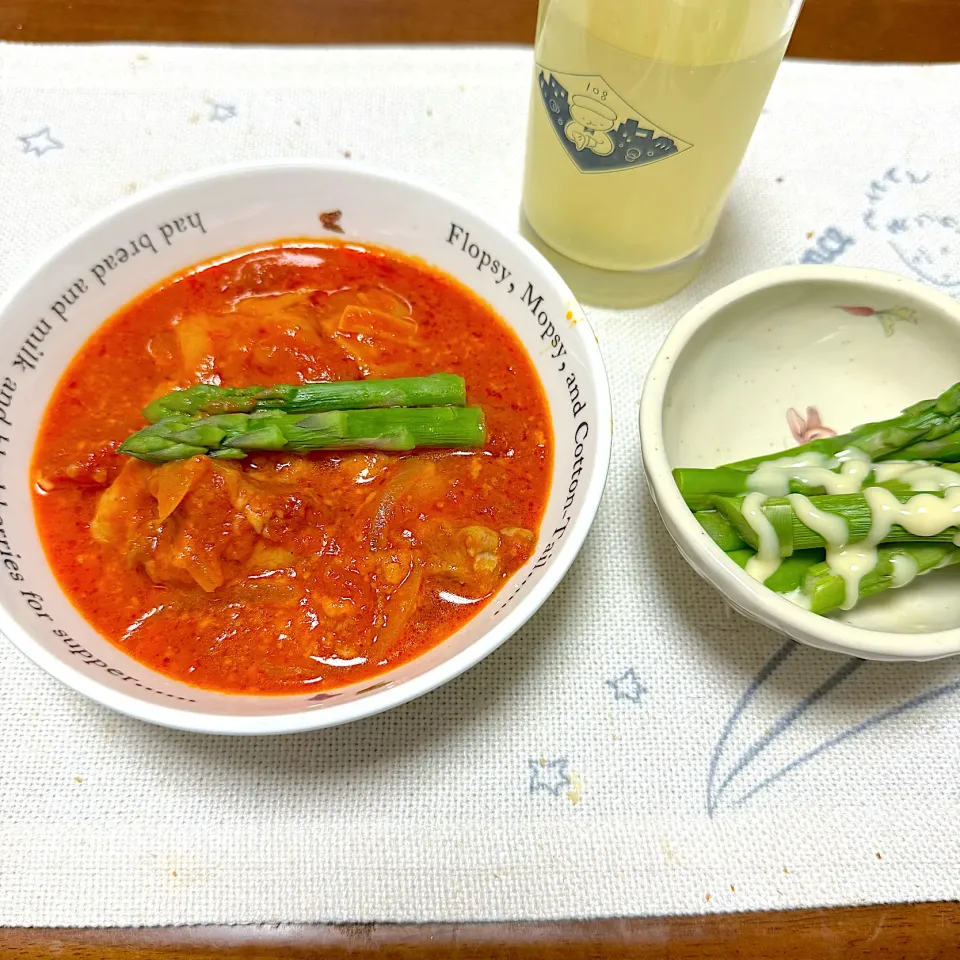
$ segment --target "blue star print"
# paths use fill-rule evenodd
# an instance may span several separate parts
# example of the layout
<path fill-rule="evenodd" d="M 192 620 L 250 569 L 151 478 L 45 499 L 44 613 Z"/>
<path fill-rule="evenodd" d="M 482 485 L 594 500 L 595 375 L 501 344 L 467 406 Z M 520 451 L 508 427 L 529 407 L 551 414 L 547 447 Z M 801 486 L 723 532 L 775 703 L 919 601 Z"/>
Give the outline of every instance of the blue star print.
<path fill-rule="evenodd" d="M 559 796 L 565 788 L 571 784 L 571 779 L 568 773 L 568 761 L 565 757 L 551 760 L 532 760 L 528 762 L 530 774 L 530 792 L 535 793 L 541 791 L 547 792 L 554 796 Z"/>
<path fill-rule="evenodd" d="M 616 678 L 604 682 L 613 690 L 615 700 L 625 700 L 635 703 L 640 703 L 642 696 L 649 691 L 641 683 L 633 668 L 629 668 L 624 674 Z"/>
<path fill-rule="evenodd" d="M 229 119 L 236 117 L 237 113 L 234 105 L 230 104 L 212 103 L 212 111 L 209 117 L 209 121 L 225 122 Z"/>
<path fill-rule="evenodd" d="M 43 156 L 47 152 L 53 150 L 63 149 L 63 143 L 51 136 L 50 130 L 49 126 L 45 126 L 32 135 L 18 136 L 23 146 L 23 153 L 35 153 L 38 157 Z"/>

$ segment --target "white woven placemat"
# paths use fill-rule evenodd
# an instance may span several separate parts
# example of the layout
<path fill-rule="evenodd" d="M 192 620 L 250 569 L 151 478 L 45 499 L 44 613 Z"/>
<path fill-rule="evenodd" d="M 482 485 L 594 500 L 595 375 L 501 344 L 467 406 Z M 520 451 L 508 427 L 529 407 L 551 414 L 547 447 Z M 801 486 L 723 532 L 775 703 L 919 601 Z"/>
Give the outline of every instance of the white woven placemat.
<path fill-rule="evenodd" d="M 680 913 L 960 897 L 960 661 L 917 665 L 866 664 L 799 647 L 732 615 L 676 554 L 644 490 L 635 422 L 643 375 L 672 321 L 691 304 L 730 280 L 762 267 L 804 260 L 922 271 L 960 296 L 960 67 L 879 67 L 786 63 L 771 95 L 704 274 L 691 289 L 666 306 L 640 311 L 589 311 L 609 368 L 617 423 L 609 485 L 595 528 L 577 564 L 542 612 L 516 637 L 465 676 L 415 703 L 345 728 L 275 739 L 230 740 L 165 731 L 111 713 L 62 688 L 0 641 L 0 924 L 140 925 L 214 922 L 482 920 Z M 524 49 L 241 49 L 0 46 L 0 286 L 8 284 L 25 261 L 95 209 L 169 175 L 221 161 L 266 156 L 350 157 L 417 173 L 463 194 L 512 226 L 518 207 L 531 61 Z"/>

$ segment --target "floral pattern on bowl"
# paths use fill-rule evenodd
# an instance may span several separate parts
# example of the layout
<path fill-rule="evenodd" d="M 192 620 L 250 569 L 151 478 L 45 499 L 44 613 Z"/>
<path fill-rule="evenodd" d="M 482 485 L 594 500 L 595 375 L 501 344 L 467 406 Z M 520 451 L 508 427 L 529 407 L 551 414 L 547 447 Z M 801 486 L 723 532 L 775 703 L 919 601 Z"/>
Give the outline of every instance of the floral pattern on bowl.
<path fill-rule="evenodd" d="M 874 317 L 879 320 L 883 328 L 885 336 L 889 337 L 893 336 L 897 323 L 909 323 L 915 325 L 919 324 L 916 311 L 910 308 L 901 306 L 878 310 L 868 306 L 840 306 L 839 309 L 855 316 Z"/>

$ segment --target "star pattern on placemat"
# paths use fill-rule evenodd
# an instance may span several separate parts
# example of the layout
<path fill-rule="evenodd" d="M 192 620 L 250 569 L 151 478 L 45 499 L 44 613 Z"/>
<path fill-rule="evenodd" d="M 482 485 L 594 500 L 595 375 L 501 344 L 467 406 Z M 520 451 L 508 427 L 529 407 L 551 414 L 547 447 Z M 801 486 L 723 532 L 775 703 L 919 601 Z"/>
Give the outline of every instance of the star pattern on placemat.
<path fill-rule="evenodd" d="M 536 760 L 530 760 L 528 764 L 530 775 L 530 793 L 536 793 L 542 791 L 549 793 L 554 796 L 559 796 L 572 782 L 568 772 L 569 763 L 567 758 L 557 758 L 549 760 L 542 759 Z"/>
<path fill-rule="evenodd" d="M 45 126 L 33 134 L 19 136 L 18 138 L 22 144 L 22 153 L 33 153 L 40 157 L 49 151 L 63 149 L 64 144 L 52 136 L 49 126 Z"/>
<path fill-rule="evenodd" d="M 614 700 L 624 700 L 634 703 L 640 703 L 643 695 L 649 692 L 641 682 L 634 669 L 631 667 L 618 677 L 605 681 L 605 684 L 613 690 Z"/>
<path fill-rule="evenodd" d="M 216 102 L 211 103 L 211 113 L 208 119 L 212 122 L 224 122 L 237 116 L 237 111 L 235 106 L 231 104 L 227 104 Z"/>

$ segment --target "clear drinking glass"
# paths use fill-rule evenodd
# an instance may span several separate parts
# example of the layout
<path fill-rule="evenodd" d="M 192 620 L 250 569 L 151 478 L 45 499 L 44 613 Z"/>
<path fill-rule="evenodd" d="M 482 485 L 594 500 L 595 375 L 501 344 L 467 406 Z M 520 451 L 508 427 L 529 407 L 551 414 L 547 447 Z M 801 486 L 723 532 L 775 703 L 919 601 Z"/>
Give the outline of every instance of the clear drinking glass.
<path fill-rule="evenodd" d="M 579 295 L 592 302 L 644 304 L 666 299 L 693 279 L 715 230 L 723 205 L 791 36 L 803 0 L 540 0 L 523 196 L 524 232 L 554 261 Z"/>

